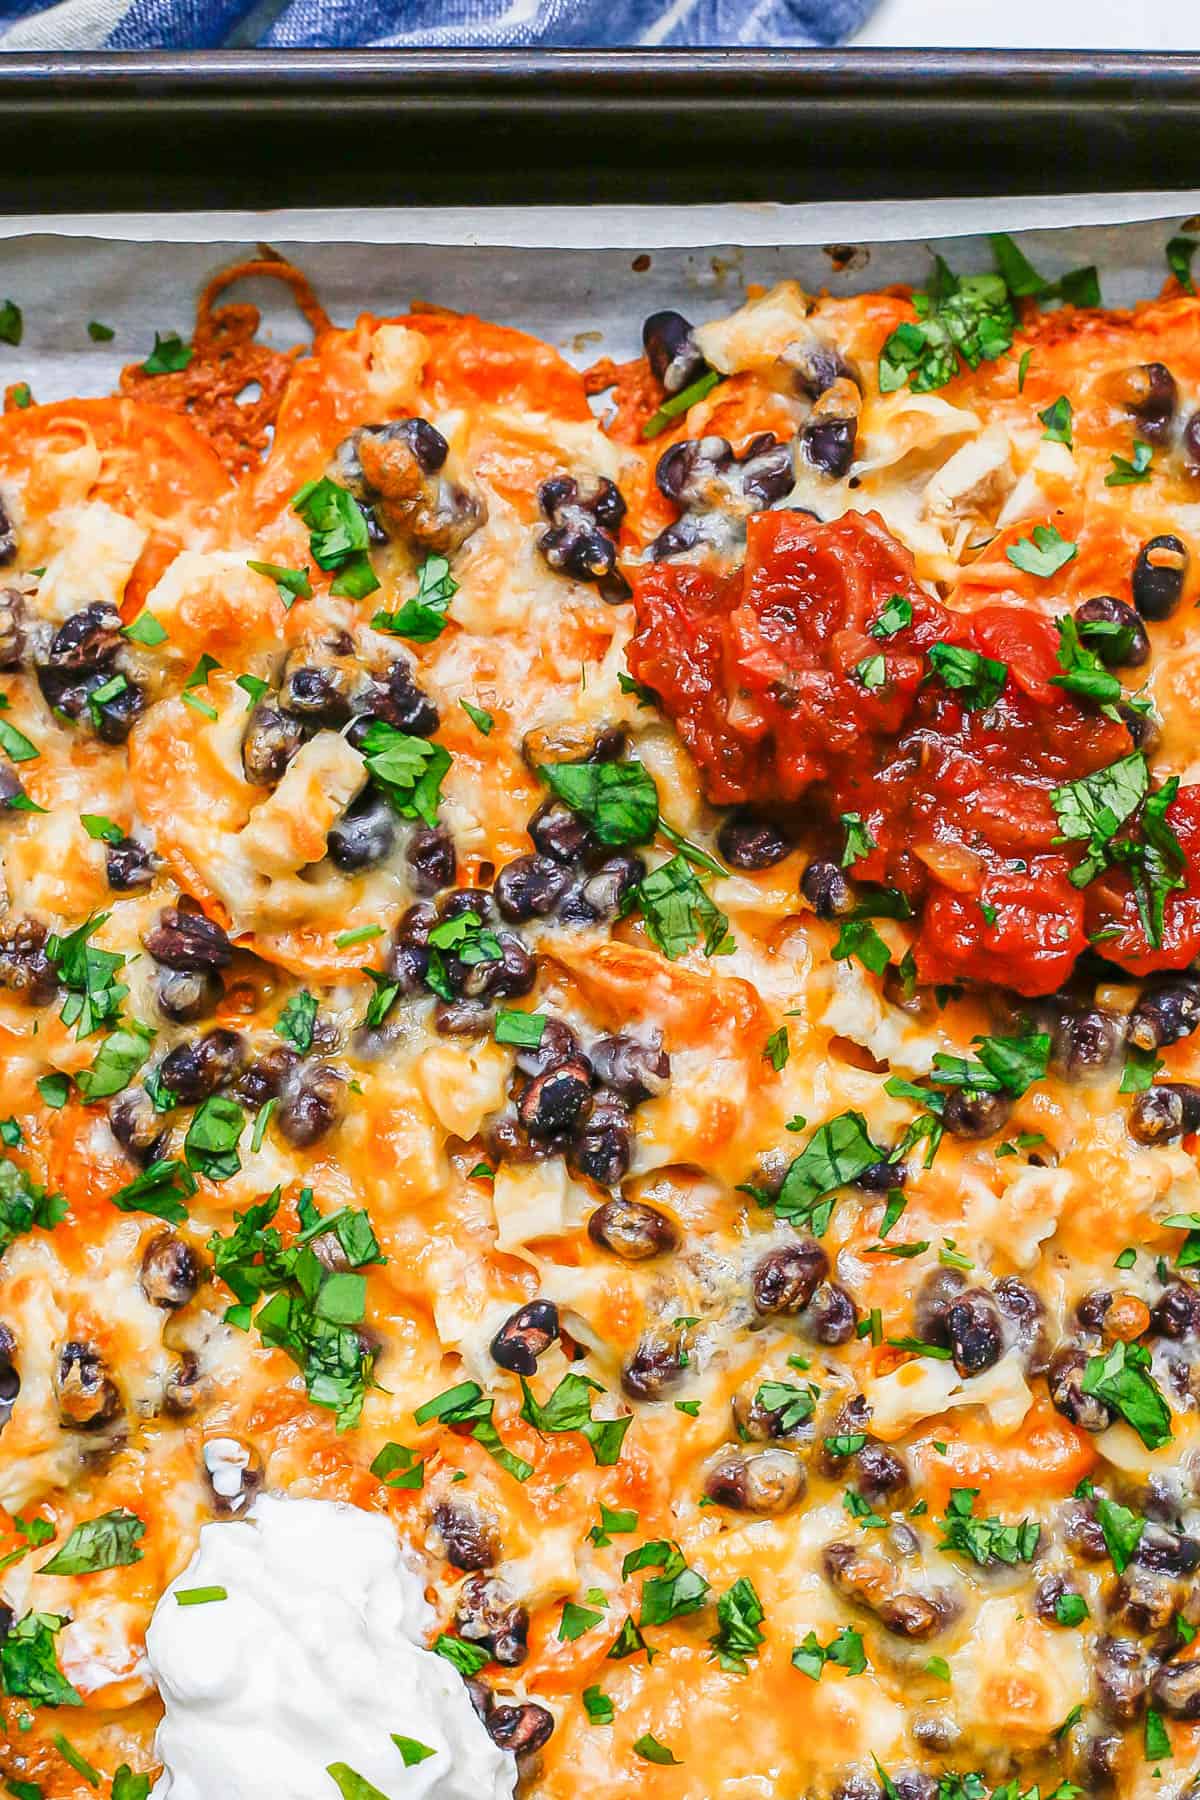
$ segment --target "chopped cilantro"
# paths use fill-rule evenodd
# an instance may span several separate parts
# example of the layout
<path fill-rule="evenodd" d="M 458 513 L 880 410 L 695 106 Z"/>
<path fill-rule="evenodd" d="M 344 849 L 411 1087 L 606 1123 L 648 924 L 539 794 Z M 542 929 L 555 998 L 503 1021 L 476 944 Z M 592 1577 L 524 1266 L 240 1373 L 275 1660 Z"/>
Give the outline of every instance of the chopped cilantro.
<path fill-rule="evenodd" d="M 979 1518 L 974 1515 L 974 1505 L 979 1489 L 957 1488 L 950 1491 L 942 1524 L 943 1536 L 937 1548 L 957 1552 L 985 1567 L 999 1562 L 1011 1566 L 1032 1560 L 1039 1545 L 1041 1529 L 1035 1520 L 1026 1520 L 1018 1525 L 1009 1525 L 996 1518 Z"/>
<path fill-rule="evenodd" d="M 618 1462 L 624 1437 L 632 1421 L 632 1415 L 603 1420 L 593 1418 L 591 1412 L 591 1394 L 604 1392 L 598 1383 L 574 1372 L 568 1372 L 544 1403 L 538 1402 L 525 1378 L 520 1378 L 524 1399 L 520 1415 L 538 1431 L 552 1435 L 577 1430 L 583 1434 L 591 1446 L 597 1465 L 608 1466 Z"/>
<path fill-rule="evenodd" d="M 300 990 L 289 999 L 275 1023 L 274 1030 L 277 1035 L 292 1046 L 303 1056 L 311 1050 L 314 1038 L 314 1027 L 318 1009 L 316 997 L 306 990 Z"/>
<path fill-rule="evenodd" d="M 83 1574 L 136 1563 L 142 1559 L 144 1553 L 138 1546 L 146 1528 L 141 1518 L 124 1508 L 118 1508 L 75 1526 L 63 1545 L 37 1572 L 62 1576 Z"/>
<path fill-rule="evenodd" d="M 1021 538 L 1006 548 L 1005 555 L 1015 568 L 1042 579 L 1049 579 L 1078 555 L 1078 545 L 1063 538 L 1054 526 L 1039 525 L 1032 528 L 1032 538 Z"/>
<path fill-rule="evenodd" d="M 645 877 L 635 890 L 636 904 L 640 907 L 648 936 L 669 960 L 676 960 L 694 946 L 698 936 L 702 937 L 704 954 L 709 957 L 726 953 L 733 947 L 728 918 L 715 904 L 683 855 L 677 854 Z M 603 768 L 622 765 L 598 765 Z"/>
<path fill-rule="evenodd" d="M 1061 443 L 1069 448 L 1073 447 L 1072 428 L 1073 409 L 1067 396 L 1061 394 L 1050 406 L 1039 412 L 1037 416 L 1044 427 L 1043 438 L 1050 441 Z"/>
<path fill-rule="evenodd" d="M 768 1037 L 763 1050 L 763 1058 L 779 1073 L 786 1065 L 790 1056 L 790 1042 L 786 1025 L 782 1025 Z"/>
<path fill-rule="evenodd" d="M 1171 1411 L 1149 1371 L 1151 1355 L 1142 1345 L 1118 1340 L 1107 1352 L 1089 1359 L 1083 1373 L 1081 1385 L 1083 1393 L 1100 1398 L 1117 1411 L 1135 1431 L 1147 1449 L 1154 1452 L 1172 1440 Z"/>
<path fill-rule="evenodd" d="M 1143 441 L 1135 439 L 1133 445 L 1133 456 L 1130 460 L 1115 453 L 1111 455 L 1112 469 L 1105 479 L 1105 486 L 1112 487 L 1139 484 L 1149 481 L 1153 452 L 1152 446 Z"/>
<path fill-rule="evenodd" d="M 379 587 L 368 556 L 369 538 L 366 520 L 350 491 L 326 477 L 306 483 L 292 496 L 291 507 L 309 529 L 311 554 L 321 569 L 338 571 L 330 589 L 333 594 L 361 600 Z"/>
<path fill-rule="evenodd" d="M 911 602 L 905 597 L 897 593 L 890 596 L 883 609 L 869 627 L 870 634 L 877 639 L 886 640 L 912 624 L 913 612 Z"/>
<path fill-rule="evenodd" d="M 613 1703 L 598 1686 L 591 1686 L 583 1690 L 582 1700 L 589 1719 L 594 1724 L 606 1724 L 611 1723 L 615 1715 Z"/>
<path fill-rule="evenodd" d="M 161 334 L 156 331 L 153 349 L 141 367 L 144 374 L 151 375 L 160 375 L 182 371 L 187 368 L 194 356 L 194 350 L 174 332 Z"/>
<path fill-rule="evenodd" d="M 982 710 L 992 705 L 1004 687 L 1008 673 L 1007 665 L 969 649 L 944 642 L 937 642 L 929 649 L 929 661 L 935 672 L 968 710 Z"/>
<path fill-rule="evenodd" d="M 604 1616 L 602 1612 L 593 1610 L 568 1600 L 564 1605 L 557 1635 L 559 1642 L 573 1642 L 582 1636 L 596 1625 L 603 1622 Z"/>
<path fill-rule="evenodd" d="M 541 1043 L 547 1022 L 547 1015 L 500 1008 L 496 1013 L 494 1028 L 495 1042 L 526 1048 L 538 1048 Z"/>
<path fill-rule="evenodd" d="M 66 1622 L 62 1616 L 48 1613 L 29 1612 L 13 1625 L 0 1643 L 0 1686 L 7 1695 L 30 1699 L 36 1704 L 54 1707 L 63 1705 L 83 1706 L 82 1697 L 62 1672 L 57 1662 L 55 1636 Z"/>
<path fill-rule="evenodd" d="M 660 821 L 657 788 L 648 770 L 637 760 L 622 762 L 543 764 L 537 771 L 552 791 L 587 822 L 602 843 L 612 845 L 646 843 L 653 837 Z"/>
<path fill-rule="evenodd" d="M 792 1224 L 804 1219 L 818 1236 L 823 1235 L 832 1212 L 832 1197 L 841 1188 L 855 1181 L 872 1164 L 886 1160 L 885 1152 L 872 1141 L 863 1115 L 853 1111 L 841 1114 L 819 1127 L 789 1167 L 778 1196 L 771 1202 L 778 1218 Z"/>
<path fill-rule="evenodd" d="M 188 1216 L 183 1201 L 195 1193 L 197 1184 L 193 1175 L 183 1164 L 173 1159 L 158 1159 L 128 1184 L 109 1196 L 111 1203 L 121 1211 L 138 1211 L 162 1218 L 171 1223 L 182 1223 Z"/>
<path fill-rule="evenodd" d="M 760 1628 L 765 1616 L 759 1595 L 749 1578 L 742 1576 L 717 1600 L 718 1630 L 709 1640 L 721 1667 L 728 1672 L 746 1674 L 748 1666 L 748 1658 L 757 1654 L 765 1638 Z"/>
<path fill-rule="evenodd" d="M 417 592 L 395 611 L 379 610 L 373 616 L 371 622 L 373 628 L 419 643 L 434 642 L 446 628 L 445 610 L 458 590 L 458 583 L 451 577 L 449 561 L 443 554 L 432 554 L 419 567 Z"/>
<path fill-rule="evenodd" d="M 1169 240 L 1166 247 L 1166 258 L 1172 273 L 1186 292 L 1193 294 L 1197 292 L 1191 273 L 1191 265 L 1195 251 L 1200 244 L 1200 240 L 1182 235 L 1175 235 Z"/>
<path fill-rule="evenodd" d="M 890 964 L 891 958 L 889 949 L 870 921 L 865 919 L 847 918 L 841 922 L 838 937 L 831 951 L 832 960 L 841 961 L 853 957 L 872 973 L 880 976 Z"/>
<path fill-rule="evenodd" d="M 724 378 L 717 370 L 708 369 L 691 384 L 665 400 L 643 425 L 641 435 L 644 440 L 653 439 L 666 429 L 672 420 L 680 416 L 705 397 Z"/>
<path fill-rule="evenodd" d="M 901 324 L 889 336 L 880 355 L 878 376 L 880 391 L 886 394 L 903 386 L 906 380 L 914 392 L 927 392 L 945 386 L 960 370 L 960 358 L 973 370 L 984 360 L 995 360 L 1010 348 L 1016 321 L 1003 280 L 998 275 L 982 274 L 957 278 L 939 255 L 928 291 L 915 292 L 911 299 L 919 321 Z"/>
<path fill-rule="evenodd" d="M 442 781 L 451 764 L 451 756 L 444 746 L 400 731 L 383 721 L 375 720 L 368 727 L 362 742 L 365 764 L 369 774 L 400 816 L 411 819 L 418 818 L 431 827 L 436 824 Z"/>
<path fill-rule="evenodd" d="M 246 566 L 252 571 L 269 579 L 275 583 L 285 609 L 289 609 L 295 599 L 311 599 L 312 590 L 308 567 L 294 568 L 249 559 Z"/>
<path fill-rule="evenodd" d="M 845 868 L 866 857 L 877 845 L 859 813 L 847 813 L 840 814 L 840 821 L 846 832 L 846 841 L 841 860 L 841 866 Z"/>
<path fill-rule="evenodd" d="M 650 1763 L 663 1766 L 681 1766 L 680 1761 L 669 1748 L 649 1733 L 645 1733 L 635 1740 L 632 1747 L 635 1755 Z M 647 435 L 644 428 L 643 436 Z"/>
<path fill-rule="evenodd" d="M 489 712 L 474 705 L 466 699 L 460 699 L 460 706 L 480 733 L 485 737 L 490 735 L 495 723 L 493 715 Z"/>
<path fill-rule="evenodd" d="M 67 1200 L 60 1194 L 50 1193 L 7 1157 L 0 1157 L 0 1258 L 17 1238 L 35 1229 L 52 1230 L 67 1214 Z"/>

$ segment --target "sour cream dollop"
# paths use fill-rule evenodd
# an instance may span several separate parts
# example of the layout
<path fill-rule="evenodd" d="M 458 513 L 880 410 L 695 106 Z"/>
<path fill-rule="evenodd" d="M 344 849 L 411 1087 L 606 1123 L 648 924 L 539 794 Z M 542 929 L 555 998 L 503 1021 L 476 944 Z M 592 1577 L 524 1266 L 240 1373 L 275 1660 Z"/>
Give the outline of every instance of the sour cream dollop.
<path fill-rule="evenodd" d="M 195 1556 L 159 1600 L 147 1634 L 148 1658 L 166 1709 L 155 1743 L 164 1771 L 151 1800 L 338 1800 L 330 1764 L 345 1765 L 391 1800 L 513 1800 L 515 1760 L 493 1743 L 472 1707 L 461 1678 L 449 1663 L 421 1646 L 432 1620 L 419 1574 L 406 1562 L 389 1522 L 339 1502 L 262 1496 L 245 1520 L 204 1526 Z M 407 1766 L 394 1734 L 435 1752 Z M 177 1595 L 223 1587 L 228 1597 L 180 1603 Z"/>

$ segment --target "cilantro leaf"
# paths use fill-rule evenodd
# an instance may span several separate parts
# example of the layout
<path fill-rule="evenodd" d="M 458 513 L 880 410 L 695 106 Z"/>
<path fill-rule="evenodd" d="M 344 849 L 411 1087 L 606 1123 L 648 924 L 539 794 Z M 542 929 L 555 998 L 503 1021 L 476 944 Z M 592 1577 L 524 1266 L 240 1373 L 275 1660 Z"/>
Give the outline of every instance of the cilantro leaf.
<path fill-rule="evenodd" d="M 1191 264 L 1196 250 L 1200 245 L 1200 240 L 1182 235 L 1175 235 L 1166 244 L 1166 258 L 1172 273 L 1186 292 L 1193 294 L 1197 292 L 1191 273 Z"/>
<path fill-rule="evenodd" d="M 66 1621 L 58 1614 L 29 1612 L 13 1625 L 0 1643 L 0 1687 L 10 1696 L 26 1698 L 37 1704 L 51 1707 L 84 1705 L 82 1697 L 62 1672 L 57 1661 L 55 1637 Z"/>
<path fill-rule="evenodd" d="M 1121 1575 L 1132 1559 L 1145 1529 L 1145 1519 L 1103 1495 L 1096 1495 L 1094 1499 L 1095 1514 L 1116 1572 Z"/>
<path fill-rule="evenodd" d="M 289 609 L 296 598 L 311 599 L 312 590 L 308 568 L 293 568 L 255 560 L 248 560 L 247 567 L 252 571 L 272 580 L 276 586 L 285 609 Z"/>
<path fill-rule="evenodd" d="M 1073 448 L 1072 427 L 1073 408 L 1067 396 L 1061 394 L 1050 406 L 1038 413 L 1039 421 L 1044 425 L 1043 440 L 1062 443 L 1069 448 Z"/>
<path fill-rule="evenodd" d="M 904 386 L 906 379 L 914 392 L 927 392 L 945 386 L 960 370 L 960 360 L 973 370 L 984 360 L 995 360 L 1010 348 L 1016 321 L 1002 278 L 990 273 L 956 278 L 940 256 L 928 291 L 918 291 L 911 296 L 919 322 L 901 324 L 888 338 L 879 359 L 879 388 L 885 394 Z"/>
<path fill-rule="evenodd" d="M 1078 555 L 1078 545 L 1063 538 L 1055 527 L 1039 525 L 1032 528 L 1032 538 L 1021 538 L 1004 550 L 1006 557 L 1017 569 L 1043 579 L 1050 578 Z"/>
<path fill-rule="evenodd" d="M 929 661 L 935 672 L 968 710 L 981 710 L 993 705 L 1007 681 L 1008 665 L 969 649 L 944 642 L 934 643 L 929 650 Z"/>
<path fill-rule="evenodd" d="M 181 371 L 187 368 L 194 356 L 194 350 L 174 332 L 161 334 L 156 331 L 153 349 L 141 367 L 143 373 L 150 375 L 159 375 Z"/>
<path fill-rule="evenodd" d="M 311 1050 L 318 1007 L 316 997 L 306 990 L 300 990 L 289 999 L 274 1026 L 275 1033 L 304 1056 Z"/>
<path fill-rule="evenodd" d="M 880 976 L 892 961 L 888 947 L 869 920 L 849 918 L 841 922 L 838 937 L 831 951 L 832 960 L 841 961 L 853 957 L 872 973 Z"/>
<path fill-rule="evenodd" d="M 426 558 L 419 568 L 417 593 L 395 611 L 378 610 L 371 619 L 372 627 L 420 643 L 434 642 L 446 628 L 445 610 L 458 590 L 458 583 L 451 577 L 449 560 L 443 555 L 435 554 Z"/>
<path fill-rule="evenodd" d="M 904 596 L 897 593 L 890 596 L 884 607 L 869 627 L 870 634 L 877 639 L 886 640 L 911 625 L 913 617 L 912 603 Z"/>
<path fill-rule="evenodd" d="M 90 1068 L 79 1072 L 76 1081 L 81 1097 L 88 1103 L 121 1092 L 147 1059 L 156 1034 L 154 1030 L 135 1021 L 121 1025 L 104 1040 Z"/>
<path fill-rule="evenodd" d="M 136 1515 L 122 1507 L 75 1526 L 64 1544 L 37 1572 L 64 1576 L 95 1572 L 135 1563 L 142 1559 L 143 1552 L 138 1545 L 145 1532 L 145 1523 Z"/>
<path fill-rule="evenodd" d="M 537 772 L 555 794 L 586 821 L 603 844 L 618 845 L 645 843 L 653 837 L 659 825 L 659 803 L 657 789 L 650 773 L 639 760 L 622 762 L 541 764 Z"/>
<path fill-rule="evenodd" d="M 724 953 L 733 947 L 727 917 L 716 905 L 683 854 L 677 854 L 645 877 L 635 890 L 635 904 L 640 908 L 648 935 L 660 951 L 670 960 L 676 960 L 694 946 L 698 937 L 702 937 L 705 957 Z"/>
<path fill-rule="evenodd" d="M 0 1258 L 18 1236 L 26 1234 L 35 1228 L 52 1230 L 67 1213 L 67 1201 L 62 1195 L 50 1193 L 8 1158 L 0 1158 Z"/>
<path fill-rule="evenodd" d="M 660 1742 L 650 1733 L 645 1733 L 635 1740 L 632 1746 L 635 1755 L 651 1763 L 662 1766 L 681 1766 L 680 1761 L 674 1754 L 672 1750 Z"/>
<path fill-rule="evenodd" d="M 428 826 L 436 826 L 442 780 L 451 766 L 452 758 L 444 746 L 401 732 L 385 722 L 376 720 L 367 728 L 362 744 L 366 769 L 400 817 L 420 819 Z"/>
<path fill-rule="evenodd" d="M 841 860 L 840 866 L 845 868 L 866 857 L 877 845 L 860 814 L 848 812 L 840 815 L 840 821 L 846 831 L 846 841 Z"/>
<path fill-rule="evenodd" d="M 240 1105 L 229 1096 L 218 1093 L 208 1096 L 195 1111 L 184 1140 L 184 1153 L 188 1168 L 218 1183 L 238 1173 L 241 1167 L 237 1146 L 245 1124 L 245 1115 Z"/>
<path fill-rule="evenodd" d="M 1018 1525 L 1008 1525 L 996 1518 L 976 1518 L 973 1508 L 979 1489 L 959 1488 L 950 1491 L 942 1524 L 943 1536 L 937 1548 L 958 1552 L 984 1567 L 1000 1562 L 1014 1567 L 1018 1562 L 1031 1562 L 1039 1545 L 1041 1528 L 1036 1521 L 1026 1520 Z"/>
<path fill-rule="evenodd" d="M 1135 439 L 1133 446 L 1134 455 L 1131 460 L 1114 453 L 1110 457 L 1113 467 L 1105 479 L 1105 485 L 1110 488 L 1149 482 L 1153 451 L 1152 446 L 1143 441 Z"/>
<path fill-rule="evenodd" d="M 944 1086 L 969 1088 L 982 1092 L 1005 1092 L 1019 1098 L 1036 1082 L 1045 1078 L 1048 1069 L 1051 1041 L 1048 1033 L 1031 1033 L 1012 1036 L 979 1036 L 972 1040 L 978 1051 L 978 1061 L 935 1053 L 932 1079 Z"/>
<path fill-rule="evenodd" d="M 1143 1346 L 1118 1340 L 1106 1353 L 1089 1358 L 1083 1372 L 1081 1386 L 1084 1393 L 1098 1397 L 1116 1410 L 1132 1427 L 1148 1450 L 1157 1450 L 1172 1440 L 1171 1411 L 1149 1371 L 1150 1354 Z"/>
<path fill-rule="evenodd" d="M 743 1575 L 717 1600 L 718 1630 L 710 1639 L 721 1667 L 728 1672 L 746 1674 L 748 1665 L 747 1659 L 757 1654 L 765 1636 L 759 1628 L 765 1617 L 761 1600 L 751 1580 Z"/>
<path fill-rule="evenodd" d="M 176 1224 L 184 1222 L 188 1215 L 183 1200 L 196 1193 L 197 1184 L 194 1177 L 183 1164 L 173 1159 L 158 1159 L 128 1184 L 109 1196 L 111 1203 L 121 1211 L 140 1211 Z"/>
<path fill-rule="evenodd" d="M 818 1236 L 824 1234 L 833 1206 L 821 1204 L 841 1188 L 854 1182 L 870 1165 L 886 1160 L 886 1153 L 872 1141 L 863 1115 L 849 1110 L 820 1126 L 790 1165 L 781 1188 L 773 1203 L 777 1217 L 788 1222 L 807 1221 Z"/>
<path fill-rule="evenodd" d="M 309 529 L 311 554 L 321 569 L 339 571 L 331 587 L 332 593 L 360 599 L 380 587 L 368 557 L 369 537 L 366 519 L 350 491 L 326 477 L 306 483 L 292 496 L 291 507 Z"/>
<path fill-rule="evenodd" d="M 1082 698 L 1093 700 L 1114 716 L 1113 709 L 1122 696 L 1121 683 L 1097 653 L 1082 642 L 1079 629 L 1073 616 L 1067 613 L 1055 621 L 1059 636 L 1057 658 L 1062 674 L 1051 678 L 1051 683 Z"/>
<path fill-rule="evenodd" d="M 618 1462 L 624 1437 L 632 1421 L 632 1414 L 611 1420 L 597 1420 L 591 1414 L 591 1394 L 605 1391 L 595 1381 L 573 1372 L 568 1372 L 543 1404 L 538 1402 L 524 1376 L 520 1378 L 524 1398 L 520 1416 L 537 1430 L 550 1435 L 579 1430 L 589 1442 L 597 1465 L 609 1466 Z"/>
<path fill-rule="evenodd" d="M 1149 779 L 1145 755 L 1136 752 L 1092 774 L 1052 790 L 1051 799 L 1064 841 L 1084 841 L 1087 853 L 1070 873 L 1070 881 L 1077 887 L 1085 886 L 1108 862 L 1108 847 L 1119 829 L 1131 818 L 1147 795 Z"/>

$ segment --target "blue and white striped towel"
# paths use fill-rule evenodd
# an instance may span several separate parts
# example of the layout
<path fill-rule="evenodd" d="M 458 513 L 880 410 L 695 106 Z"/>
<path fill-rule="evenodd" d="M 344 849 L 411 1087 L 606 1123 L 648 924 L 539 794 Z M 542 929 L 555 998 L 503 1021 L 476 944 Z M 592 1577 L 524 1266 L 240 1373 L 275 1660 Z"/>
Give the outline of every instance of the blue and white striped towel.
<path fill-rule="evenodd" d="M 861 26 L 877 0 L 63 0 L 48 6 L 33 0 L 0 0 L 0 50 L 145 49 L 202 49 L 255 44 L 281 48 L 366 46 L 384 48 L 487 47 L 540 45 L 579 48 L 634 46 L 829 46 L 844 40 Z"/>

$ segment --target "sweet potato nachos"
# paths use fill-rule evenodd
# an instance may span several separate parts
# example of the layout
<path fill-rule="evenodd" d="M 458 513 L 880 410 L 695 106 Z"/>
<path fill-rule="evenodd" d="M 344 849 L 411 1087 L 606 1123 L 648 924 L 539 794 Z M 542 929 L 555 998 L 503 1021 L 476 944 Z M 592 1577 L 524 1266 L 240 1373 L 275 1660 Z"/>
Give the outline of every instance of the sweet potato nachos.
<path fill-rule="evenodd" d="M 193 339 L 163 338 L 111 396 L 37 405 L 34 367 L 0 422 L 0 1770 L 16 1800 L 142 1800 L 160 1771 L 147 1624 L 208 1522 L 245 1517 L 259 1494 L 342 1502 L 385 1519 L 421 1569 L 445 1656 L 528 1800 L 1198 1800 L 1200 1788 L 1200 760 L 1200 307 L 1184 246 L 1160 298 L 1109 311 L 1089 269 L 1045 282 L 1008 238 L 988 273 L 934 269 L 927 287 L 814 298 L 789 281 L 700 326 L 671 311 L 645 320 L 642 359 L 581 370 L 519 330 L 430 307 L 333 326 L 300 272 L 269 258 L 250 267 L 292 286 L 313 341 L 287 357 L 258 343 L 255 311 L 204 295 Z M 419 1742 L 384 1800 L 419 1791 Z"/>

